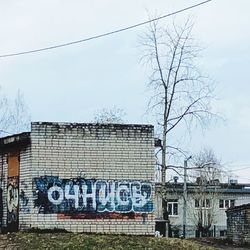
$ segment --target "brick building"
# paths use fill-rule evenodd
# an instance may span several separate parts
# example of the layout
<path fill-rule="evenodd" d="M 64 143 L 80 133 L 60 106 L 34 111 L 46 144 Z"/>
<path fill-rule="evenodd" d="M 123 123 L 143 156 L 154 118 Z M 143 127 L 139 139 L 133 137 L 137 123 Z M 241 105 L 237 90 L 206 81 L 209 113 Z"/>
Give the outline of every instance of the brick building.
<path fill-rule="evenodd" d="M 140 234 L 153 235 L 155 226 L 154 217 L 154 143 L 153 126 L 149 125 L 90 124 L 62 123 L 34 122 L 31 126 L 31 132 L 23 133 L 0 138 L 0 226 L 1 230 L 14 231 L 34 228 L 45 229 L 59 228 L 74 232 L 90 232 L 113 233 Z"/>
<path fill-rule="evenodd" d="M 239 245 L 243 245 L 248 244 L 250 247 L 250 203 L 228 209 L 226 212 L 227 214 L 227 225 L 228 233 L 227 237 L 235 243 Z"/>

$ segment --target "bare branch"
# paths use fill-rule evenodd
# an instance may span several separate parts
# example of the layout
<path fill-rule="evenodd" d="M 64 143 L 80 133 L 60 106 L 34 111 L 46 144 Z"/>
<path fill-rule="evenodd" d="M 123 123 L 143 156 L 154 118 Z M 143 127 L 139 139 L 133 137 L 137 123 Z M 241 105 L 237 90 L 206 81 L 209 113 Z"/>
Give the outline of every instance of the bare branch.
<path fill-rule="evenodd" d="M 2 92 L 0 86 L 0 137 L 3 136 L 29 130 L 30 116 L 28 115 L 27 108 L 24 102 L 24 99 L 20 91 L 18 90 L 17 94 L 14 100 L 11 99 L 6 97 Z"/>
<path fill-rule="evenodd" d="M 124 123 L 124 118 L 126 115 L 125 111 L 122 109 L 118 108 L 115 106 L 109 109 L 105 108 L 104 108 L 98 111 L 94 114 L 94 122 L 97 123 Z"/>
<path fill-rule="evenodd" d="M 176 155 L 172 150 L 168 151 L 169 142 L 169 138 L 171 138 L 172 132 L 183 124 L 186 125 L 187 130 L 195 123 L 205 127 L 214 115 L 211 109 L 210 103 L 213 98 L 213 91 L 210 86 L 209 79 L 202 76 L 196 64 L 196 60 L 199 56 L 201 48 L 197 46 L 191 34 L 193 26 L 193 23 L 188 19 L 183 26 L 177 26 L 174 22 L 171 28 L 162 28 L 156 23 L 151 23 L 148 32 L 141 37 L 142 45 L 144 49 L 143 60 L 150 64 L 151 70 L 149 81 L 149 86 L 152 91 L 151 97 L 148 103 L 148 112 L 153 112 L 157 118 L 156 122 L 160 127 L 162 143 L 161 158 L 162 164 L 162 183 L 166 182 L 165 175 L 165 171 L 170 164 L 167 164 L 167 155 Z M 183 153 L 180 151 L 176 150 L 177 153 Z M 181 154 L 182 158 L 186 154 Z"/>

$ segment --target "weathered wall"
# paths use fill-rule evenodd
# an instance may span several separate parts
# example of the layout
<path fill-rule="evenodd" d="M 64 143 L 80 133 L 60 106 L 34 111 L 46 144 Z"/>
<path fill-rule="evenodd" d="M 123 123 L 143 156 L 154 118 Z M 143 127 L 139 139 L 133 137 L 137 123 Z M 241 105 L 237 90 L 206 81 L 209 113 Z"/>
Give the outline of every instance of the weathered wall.
<path fill-rule="evenodd" d="M 227 210 L 227 235 L 230 240 L 239 245 L 250 244 L 250 203 L 245 205 L 244 205 L 233 208 Z"/>
<path fill-rule="evenodd" d="M 2 149 L 0 155 L 0 187 L 2 192 L 2 196 L 0 200 L 0 204 L 2 211 L 0 211 L 0 220 L 1 218 L 0 226 L 2 231 L 14 231 L 18 230 L 20 224 L 24 223 L 24 221 L 29 222 L 29 215 L 22 213 L 25 211 L 24 206 L 32 206 L 31 201 L 28 205 L 28 201 L 24 203 L 23 195 L 24 193 L 24 189 L 22 185 L 23 181 L 19 181 L 24 177 L 26 180 L 28 176 L 27 171 L 31 168 L 30 161 L 30 147 L 25 145 L 21 146 L 21 147 L 13 145 L 13 146 L 7 148 L 6 151 Z M 25 194 L 31 193 L 32 181 L 29 186 L 30 191 Z M 19 170 L 21 166 L 22 172 L 21 177 Z"/>
<path fill-rule="evenodd" d="M 1 210 L 2 210 L 0 215 L 1 223 L 0 221 L 1 229 L 2 230 L 7 227 L 7 188 L 7 154 L 6 154 L 3 152 L 1 152 L 0 159 L 0 186 L 2 194 L 1 201 L 0 199 L 1 206 Z"/>
<path fill-rule="evenodd" d="M 19 187 L 19 229 L 28 228 L 31 224 L 31 220 L 32 216 L 31 211 L 34 206 L 33 197 L 32 182 L 31 169 L 32 171 L 31 154 L 31 146 L 29 145 L 28 147 L 20 151 L 20 166 Z"/>
<path fill-rule="evenodd" d="M 133 234 L 154 234 L 154 217 L 153 213 L 154 187 L 153 183 L 154 177 L 154 142 L 152 126 L 129 125 L 108 125 L 53 123 L 32 123 L 31 138 L 31 151 L 27 151 L 23 158 L 28 159 L 31 153 L 30 168 L 28 161 L 23 166 L 21 160 L 20 185 L 21 194 L 20 219 L 20 229 L 33 228 L 60 228 L 76 232 L 128 233 Z"/>

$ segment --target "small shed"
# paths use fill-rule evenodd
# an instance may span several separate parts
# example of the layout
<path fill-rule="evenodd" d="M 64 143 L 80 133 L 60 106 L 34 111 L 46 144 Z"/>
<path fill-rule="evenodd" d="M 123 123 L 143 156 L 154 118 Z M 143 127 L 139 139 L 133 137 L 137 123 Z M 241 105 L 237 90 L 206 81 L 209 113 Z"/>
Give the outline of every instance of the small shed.
<path fill-rule="evenodd" d="M 250 203 L 234 207 L 229 209 L 226 211 L 227 215 L 227 231 L 228 239 L 233 241 L 235 244 L 240 245 L 250 244 Z"/>
<path fill-rule="evenodd" d="M 50 122 L 32 122 L 30 132 L 8 136 L 0 139 L 0 231 L 12 231 L 36 229 L 61 229 L 73 232 L 113 233 L 121 234 L 154 235 L 155 231 L 154 208 L 154 134 L 152 125 L 126 124 L 61 123 Z"/>

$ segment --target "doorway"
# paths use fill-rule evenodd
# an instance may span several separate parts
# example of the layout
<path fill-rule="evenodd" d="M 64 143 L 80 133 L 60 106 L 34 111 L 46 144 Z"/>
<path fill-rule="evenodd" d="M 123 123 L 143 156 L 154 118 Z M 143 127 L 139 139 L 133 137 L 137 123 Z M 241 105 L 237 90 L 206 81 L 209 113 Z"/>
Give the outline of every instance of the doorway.
<path fill-rule="evenodd" d="M 14 232 L 18 231 L 19 225 L 19 178 L 20 160 L 19 153 L 12 153 L 8 155 L 7 164 L 8 162 L 8 167 L 7 188 L 7 231 L 10 232 Z"/>

